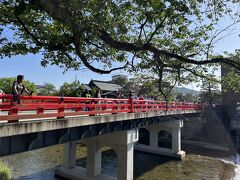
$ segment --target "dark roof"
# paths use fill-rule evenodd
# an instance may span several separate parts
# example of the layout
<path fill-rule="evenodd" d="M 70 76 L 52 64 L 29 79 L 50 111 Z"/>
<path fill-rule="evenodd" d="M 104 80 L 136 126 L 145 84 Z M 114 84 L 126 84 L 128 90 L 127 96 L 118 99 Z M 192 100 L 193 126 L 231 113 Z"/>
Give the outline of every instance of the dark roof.
<path fill-rule="evenodd" d="M 103 93 L 102 96 L 112 95 L 116 95 L 114 91 L 110 91 L 110 92 Z"/>
<path fill-rule="evenodd" d="M 91 91 L 93 89 L 87 84 L 82 84 L 82 87 L 86 90 Z"/>
<path fill-rule="evenodd" d="M 117 84 L 106 81 L 92 80 L 90 81 L 95 84 L 100 90 L 107 91 L 118 91 L 122 89 L 122 86 L 121 86 Z"/>

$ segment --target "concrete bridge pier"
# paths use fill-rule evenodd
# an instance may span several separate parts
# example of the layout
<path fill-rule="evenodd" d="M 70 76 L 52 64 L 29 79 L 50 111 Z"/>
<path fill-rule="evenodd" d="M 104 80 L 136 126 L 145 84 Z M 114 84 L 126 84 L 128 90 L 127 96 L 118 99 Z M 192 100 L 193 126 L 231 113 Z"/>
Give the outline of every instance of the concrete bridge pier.
<path fill-rule="evenodd" d="M 135 146 L 135 149 L 141 151 L 150 153 L 163 155 L 166 156 L 173 157 L 181 159 L 185 157 L 185 152 L 181 150 L 181 129 L 183 126 L 183 121 L 179 120 L 175 121 L 167 121 L 160 124 L 146 126 L 142 127 L 147 130 L 149 134 L 149 145 L 141 144 L 140 143 Z M 171 138 L 171 147 L 169 148 L 159 147 L 159 133 L 162 131 L 167 132 L 170 134 Z"/>
<path fill-rule="evenodd" d="M 101 135 L 85 139 L 82 143 L 86 144 L 87 150 L 87 167 L 86 169 L 76 166 L 76 142 L 71 142 L 64 145 L 64 151 L 63 166 L 56 170 L 55 174 L 58 176 L 63 177 L 67 179 L 72 179 L 76 180 L 80 179 L 93 180 L 112 180 L 116 178 L 106 175 L 101 173 L 101 147 L 110 147 L 116 152 L 117 156 L 118 166 L 117 172 L 117 180 L 133 180 L 133 155 L 134 145 L 138 140 L 138 130 L 130 130 L 128 131 L 116 132 L 108 134 Z"/>

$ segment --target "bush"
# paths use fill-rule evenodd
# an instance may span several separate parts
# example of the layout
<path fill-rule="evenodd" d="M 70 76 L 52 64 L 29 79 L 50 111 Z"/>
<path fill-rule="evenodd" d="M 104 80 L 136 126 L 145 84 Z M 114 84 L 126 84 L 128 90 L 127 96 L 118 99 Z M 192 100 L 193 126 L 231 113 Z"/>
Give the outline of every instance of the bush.
<path fill-rule="evenodd" d="M 7 180 L 11 179 L 12 174 L 12 170 L 5 164 L 2 162 L 0 162 L 0 180 Z"/>

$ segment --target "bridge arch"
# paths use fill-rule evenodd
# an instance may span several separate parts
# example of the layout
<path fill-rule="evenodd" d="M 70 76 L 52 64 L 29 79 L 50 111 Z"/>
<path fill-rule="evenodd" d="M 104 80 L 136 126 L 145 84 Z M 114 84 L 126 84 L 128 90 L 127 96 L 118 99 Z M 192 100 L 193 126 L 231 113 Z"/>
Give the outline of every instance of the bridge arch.
<path fill-rule="evenodd" d="M 147 128 L 143 128 L 143 127 L 139 129 L 139 138 L 138 143 L 141 144 L 146 145 L 150 145 L 150 133 L 148 129 Z"/>
<path fill-rule="evenodd" d="M 167 130 L 160 130 L 158 133 L 158 147 L 163 148 L 172 149 L 172 136 L 171 132 L 170 132 Z"/>

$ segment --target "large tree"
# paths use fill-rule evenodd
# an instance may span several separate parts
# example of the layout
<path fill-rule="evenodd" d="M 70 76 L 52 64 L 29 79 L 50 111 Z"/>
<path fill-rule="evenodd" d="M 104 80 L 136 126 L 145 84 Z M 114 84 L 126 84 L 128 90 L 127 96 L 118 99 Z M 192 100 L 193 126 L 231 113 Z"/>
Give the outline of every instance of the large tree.
<path fill-rule="evenodd" d="M 203 103 L 208 103 L 210 105 L 214 104 L 218 103 L 217 104 L 221 103 L 221 93 L 219 87 L 220 84 L 218 83 L 216 77 L 210 74 L 207 76 L 211 78 L 207 79 L 203 79 L 202 85 L 201 88 L 200 98 Z"/>
<path fill-rule="evenodd" d="M 223 74 L 222 81 L 222 90 L 224 91 L 228 91 L 230 88 L 233 92 L 240 93 L 240 72 L 233 68 L 229 68 L 223 65 L 222 68 L 223 72 L 224 70 L 226 71 L 227 69 L 227 73 L 225 74 Z M 232 58 L 236 59 L 240 61 L 240 49 L 235 52 L 237 53 L 227 53 L 227 57 L 228 56 Z"/>
<path fill-rule="evenodd" d="M 81 97 L 83 90 L 83 89 L 79 81 L 75 81 L 71 83 L 69 83 L 65 82 L 60 88 L 59 93 L 59 95 L 73 97 Z"/>
<path fill-rule="evenodd" d="M 47 83 L 45 82 L 42 88 L 39 88 L 38 93 L 38 94 L 46 96 L 55 95 L 57 94 L 57 92 L 56 88 L 53 84 L 49 83 Z"/>
<path fill-rule="evenodd" d="M 7 78 L 0 78 L 0 90 L 3 90 L 5 94 L 11 94 L 12 92 L 12 86 L 14 81 L 16 81 L 16 78 L 12 78 L 11 77 Z M 36 93 L 36 85 L 33 83 L 27 80 L 23 80 L 25 81 L 23 82 L 26 88 L 33 93 Z"/>
<path fill-rule="evenodd" d="M 239 22 L 239 11 L 238 13 L 239 0 L 218 1 L 213 0 L 130 0 L 47 0 L 0 0 L 0 57 L 22 54 L 33 53 L 40 53 L 44 56 L 41 62 L 43 66 L 50 64 L 55 64 L 66 69 L 72 68 L 79 69 L 84 66 L 95 72 L 102 73 L 109 73 L 115 70 L 129 67 L 129 70 L 134 70 L 143 69 L 154 73 L 159 80 L 160 87 L 165 73 L 171 73 L 176 81 L 186 81 L 187 78 L 192 81 L 192 75 L 203 77 L 207 69 L 205 65 L 214 65 L 217 63 L 223 63 L 240 70 L 240 63 L 233 58 L 227 58 L 221 55 L 213 56 L 212 51 L 214 42 L 220 33 Z M 224 17 L 229 23 L 221 30 L 216 30 L 216 26 Z M 113 64 L 118 64 L 123 63 L 122 67 L 112 67 Z M 6 30 L 10 29 L 10 34 L 6 35 Z M 94 62 L 98 62 L 100 66 L 96 67 Z"/>

